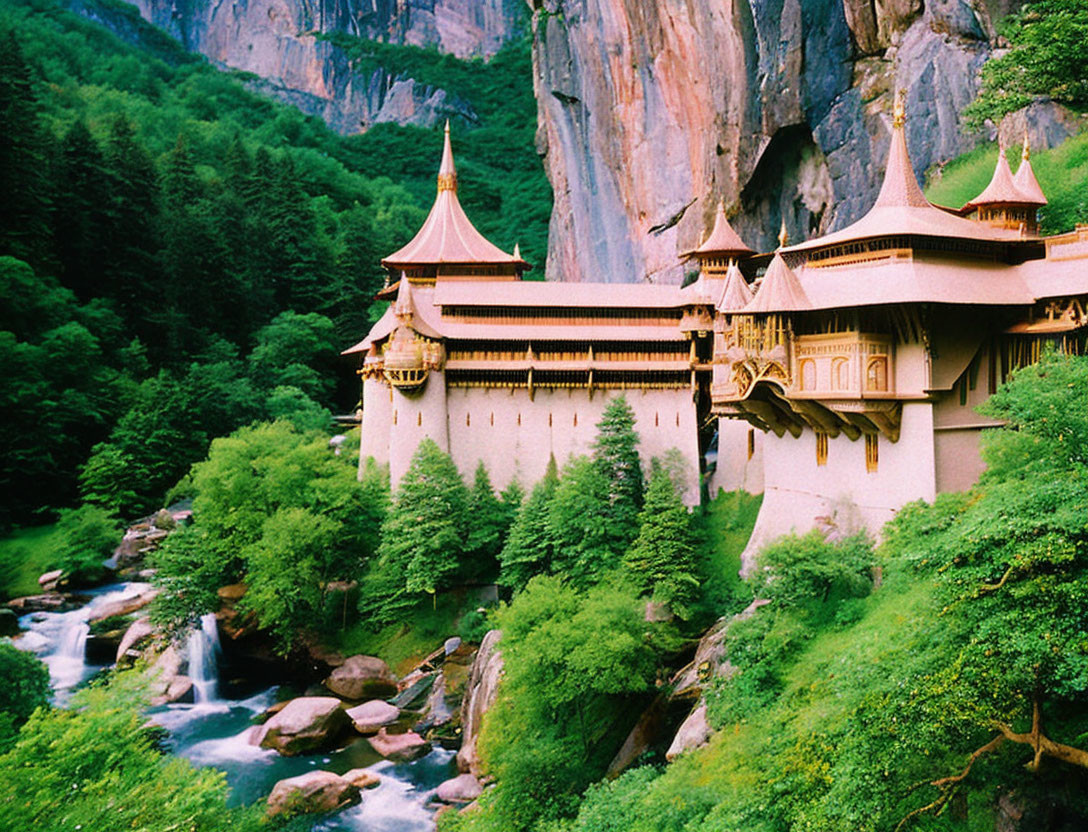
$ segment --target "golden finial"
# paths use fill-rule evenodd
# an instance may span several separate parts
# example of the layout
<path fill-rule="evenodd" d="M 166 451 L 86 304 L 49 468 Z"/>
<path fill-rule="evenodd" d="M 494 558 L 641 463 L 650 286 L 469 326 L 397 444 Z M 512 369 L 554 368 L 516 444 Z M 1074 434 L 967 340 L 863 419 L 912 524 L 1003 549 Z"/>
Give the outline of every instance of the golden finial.
<path fill-rule="evenodd" d="M 1027 128 L 1025 126 L 1022 155 L 1022 159 L 1026 161 L 1030 159 L 1030 142 Z"/>
<path fill-rule="evenodd" d="M 903 128 L 906 116 L 905 111 L 905 90 L 901 88 L 896 90 L 894 98 L 893 109 L 893 128 Z"/>
<path fill-rule="evenodd" d="M 515 247 L 513 252 L 513 256 L 515 260 L 519 260 L 523 258 L 521 258 L 520 247 L 519 242 L 515 242 Z"/>
<path fill-rule="evenodd" d="M 783 218 L 778 237 L 779 244 L 779 248 L 785 247 L 789 239 L 785 219 Z"/>

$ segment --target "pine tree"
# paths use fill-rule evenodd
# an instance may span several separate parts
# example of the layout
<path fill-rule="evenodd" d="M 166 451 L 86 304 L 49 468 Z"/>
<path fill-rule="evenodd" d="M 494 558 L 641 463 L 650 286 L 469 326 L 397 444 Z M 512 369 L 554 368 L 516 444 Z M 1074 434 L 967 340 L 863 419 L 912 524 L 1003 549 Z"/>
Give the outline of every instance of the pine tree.
<path fill-rule="evenodd" d="M 108 258 L 108 239 L 110 196 L 109 180 L 101 150 L 83 121 L 76 121 L 69 129 L 63 140 L 56 172 L 54 214 L 54 239 L 60 262 L 62 282 L 83 301 L 101 294 L 105 283 L 105 268 Z"/>
<path fill-rule="evenodd" d="M 446 587 L 462 562 L 469 501 L 469 493 L 452 459 L 428 437 L 420 443 L 398 487 L 391 507 L 382 526 L 382 540 L 378 550 L 381 571 L 398 575 L 402 592 L 411 593 L 427 592 L 433 594 Z"/>
<path fill-rule="evenodd" d="M 50 199 L 51 184 L 47 174 L 51 148 L 46 133 L 41 127 L 38 102 L 34 90 L 31 71 L 25 60 L 13 30 L 5 27 L 0 33 L 0 136 L 0 192 L 4 193 L 0 205 L 0 254 L 9 254 L 27 262 L 37 269 L 48 263 L 51 246 Z"/>
<path fill-rule="evenodd" d="M 465 569 L 466 577 L 477 579 L 492 576 L 497 572 L 498 556 L 502 548 L 507 529 L 506 514 L 503 503 L 496 497 L 485 464 L 481 460 L 476 469 L 468 505 L 468 528 L 465 544 Z"/>
<path fill-rule="evenodd" d="M 548 508 L 548 529 L 554 548 L 551 571 L 580 588 L 591 586 L 619 565 L 628 540 L 634 535 L 626 526 L 619 526 L 613 521 L 609 501 L 609 482 L 595 461 L 587 457 L 579 457 L 571 460 L 564 468 L 557 488 Z"/>
<path fill-rule="evenodd" d="M 528 498 L 521 502 L 500 555 L 501 571 L 499 584 L 521 590 L 532 576 L 550 571 L 553 549 L 548 518 L 548 510 L 558 484 L 558 472 L 556 462 L 553 456 L 549 461 L 544 477 L 534 487 Z"/>
<path fill-rule="evenodd" d="M 699 584 L 695 576 L 695 551 L 689 515 L 669 471 L 655 460 L 645 498 L 645 504 L 639 516 L 639 534 L 624 558 L 624 564 L 641 591 L 650 591 L 655 601 L 667 604 L 682 617 L 686 617 L 688 605 L 696 598 Z"/>
<path fill-rule="evenodd" d="M 638 452 L 639 437 L 635 429 L 634 412 L 623 395 L 608 403 L 597 426 L 597 435 L 593 450 L 593 460 L 598 471 L 607 483 L 607 513 L 615 534 L 624 540 L 622 550 L 636 534 L 638 513 L 642 506 L 644 485 L 642 468 Z"/>

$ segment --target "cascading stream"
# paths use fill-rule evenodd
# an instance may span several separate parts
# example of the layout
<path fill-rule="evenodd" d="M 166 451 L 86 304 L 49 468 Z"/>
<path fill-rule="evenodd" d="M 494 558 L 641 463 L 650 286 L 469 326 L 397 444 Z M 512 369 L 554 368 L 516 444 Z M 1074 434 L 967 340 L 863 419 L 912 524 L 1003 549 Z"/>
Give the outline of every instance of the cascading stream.
<path fill-rule="evenodd" d="M 218 669 L 220 648 L 216 615 L 208 613 L 200 618 L 200 626 L 191 632 L 188 639 L 189 673 L 193 683 L 194 701 L 197 705 L 215 702 L 218 698 Z"/>

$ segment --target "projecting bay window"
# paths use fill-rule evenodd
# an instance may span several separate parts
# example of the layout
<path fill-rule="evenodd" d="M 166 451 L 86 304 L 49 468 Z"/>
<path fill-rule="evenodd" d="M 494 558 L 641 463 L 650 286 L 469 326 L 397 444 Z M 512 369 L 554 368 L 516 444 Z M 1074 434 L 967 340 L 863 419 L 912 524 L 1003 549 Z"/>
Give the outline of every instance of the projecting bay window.
<path fill-rule="evenodd" d="M 877 472 L 878 462 L 878 434 L 866 434 L 865 435 L 865 450 L 866 468 L 867 472 L 872 473 Z"/>
<path fill-rule="evenodd" d="M 816 432 L 816 462 L 817 466 L 824 466 L 827 462 L 829 437 L 827 433 L 821 432 Z"/>

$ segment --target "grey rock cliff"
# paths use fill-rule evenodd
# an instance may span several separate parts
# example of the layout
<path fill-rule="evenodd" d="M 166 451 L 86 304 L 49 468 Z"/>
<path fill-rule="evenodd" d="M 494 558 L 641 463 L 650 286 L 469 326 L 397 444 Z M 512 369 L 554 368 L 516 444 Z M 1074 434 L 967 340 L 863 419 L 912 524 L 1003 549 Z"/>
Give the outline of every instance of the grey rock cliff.
<path fill-rule="evenodd" d="M 538 141 L 555 194 L 547 270 L 550 279 L 678 282 L 684 273 L 677 254 L 698 245 L 720 198 L 739 212 L 735 225 L 751 246 L 769 249 L 783 218 L 794 239 L 843 226 L 863 213 L 875 196 L 888 145 L 890 100 L 895 87 L 907 89 L 910 151 L 918 172 L 968 149 L 984 137 L 965 134 L 958 113 L 975 95 L 978 70 L 992 51 L 993 19 L 1009 11 L 1007 0 L 984 5 L 954 0 L 877 0 L 659 0 L 532 0 L 535 80 L 539 112 Z"/>
<path fill-rule="evenodd" d="M 380 69 L 365 73 L 356 72 L 343 50 L 314 36 L 314 32 L 339 32 L 390 43 L 432 47 L 461 57 L 490 56 L 519 31 L 523 12 L 518 0 L 229 0 L 133 0 L 141 15 L 179 40 L 187 49 L 203 54 L 219 66 L 241 70 L 260 77 L 251 86 L 321 118 L 341 133 L 355 133 L 381 121 L 430 126 L 451 115 L 474 120 L 471 108 L 445 91 Z"/>

